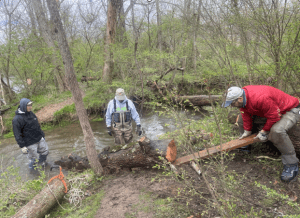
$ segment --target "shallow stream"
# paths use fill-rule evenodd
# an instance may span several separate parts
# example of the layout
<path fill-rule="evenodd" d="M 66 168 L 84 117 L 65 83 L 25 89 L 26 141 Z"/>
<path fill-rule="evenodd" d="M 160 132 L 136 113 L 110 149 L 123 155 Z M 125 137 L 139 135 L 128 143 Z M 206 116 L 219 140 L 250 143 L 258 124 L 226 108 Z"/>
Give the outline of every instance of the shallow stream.
<path fill-rule="evenodd" d="M 49 148 L 48 162 L 53 162 L 60 159 L 60 158 L 73 152 L 81 156 L 86 156 L 82 130 L 79 123 L 79 122 L 63 127 L 57 127 L 52 130 L 45 131 L 45 138 Z M 22 153 L 14 138 L 0 139 L 0 155 L 1 167 L 0 172 L 9 166 L 13 165 L 20 168 L 20 175 L 25 180 L 35 178 L 37 175 L 29 170 L 28 165 L 29 162 L 26 155 L 22 154 Z M 174 120 L 163 116 L 159 116 L 158 113 L 144 114 L 141 119 L 141 124 L 145 135 L 152 140 L 158 139 L 159 135 L 175 129 Z M 104 147 L 109 146 L 114 144 L 114 138 L 108 135 L 105 123 L 105 120 L 97 122 L 90 122 L 94 134 L 97 153 L 100 153 Z M 47 177 L 51 177 L 58 174 L 58 170 L 49 171 L 49 167 L 45 169 Z M 192 117 L 197 120 L 201 119 L 202 115 L 199 114 Z M 134 131 L 134 140 L 138 140 L 138 138 Z M 135 131 L 135 122 L 133 125 Z M 164 124 L 170 124 L 167 126 Z"/>

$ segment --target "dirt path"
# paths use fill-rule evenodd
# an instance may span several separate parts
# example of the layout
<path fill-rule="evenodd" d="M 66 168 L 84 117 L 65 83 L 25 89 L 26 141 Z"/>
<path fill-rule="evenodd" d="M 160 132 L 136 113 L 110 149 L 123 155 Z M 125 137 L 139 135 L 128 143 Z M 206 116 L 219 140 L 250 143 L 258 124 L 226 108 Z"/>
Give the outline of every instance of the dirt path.
<path fill-rule="evenodd" d="M 59 110 L 65 107 L 65 106 L 73 104 L 73 102 L 72 98 L 70 98 L 62 102 L 55 104 L 48 105 L 37 112 L 36 115 L 39 121 L 39 122 L 43 123 L 52 121 L 54 117 L 54 113 Z"/>
<path fill-rule="evenodd" d="M 154 169 L 145 169 L 134 172 L 122 172 L 121 175 L 116 175 L 112 178 L 104 181 L 102 188 L 105 192 L 104 198 L 101 201 L 101 205 L 96 214 L 95 218 L 105 217 L 110 218 L 157 218 L 168 217 L 172 218 L 183 217 L 185 218 L 190 217 L 196 218 L 203 217 L 219 217 L 218 211 L 212 207 L 207 206 L 211 199 L 211 195 L 203 179 L 187 164 L 178 167 L 184 176 L 178 179 L 164 176 Z M 290 208 L 283 204 L 280 206 L 274 198 L 268 197 L 267 193 L 253 185 L 257 182 L 274 190 L 278 193 L 285 194 L 294 193 L 296 197 L 300 195 L 300 185 L 299 181 L 289 184 L 282 183 L 279 178 L 282 168 L 281 163 L 274 161 L 272 163 L 267 161 L 261 161 L 250 155 L 236 150 L 234 159 L 226 163 L 228 172 L 231 172 L 230 175 L 235 175 L 236 180 L 245 177 L 241 180 L 243 184 L 238 182 L 233 184 L 233 190 L 239 190 L 236 194 L 237 199 L 236 204 L 240 207 L 244 207 L 242 214 L 250 213 L 251 206 L 256 210 L 266 209 L 263 214 L 280 212 L 284 214 L 289 214 Z M 216 180 L 211 178 L 218 178 L 219 172 L 214 169 L 214 165 L 209 166 L 205 164 L 209 184 L 213 184 L 217 185 Z M 154 201 L 159 201 L 169 199 L 174 199 L 167 213 L 162 213 L 163 209 L 167 207 L 168 203 L 164 204 L 159 204 Z M 180 205 L 185 205 L 185 211 L 182 210 Z M 233 179 L 229 181 L 230 183 L 238 181 Z M 280 158 L 276 154 L 273 158 Z M 217 186 L 218 190 L 222 190 L 220 186 Z M 201 195 L 192 195 L 197 192 Z M 187 202 L 189 206 L 186 208 Z M 203 212 L 204 216 L 200 215 Z"/>
<path fill-rule="evenodd" d="M 43 108 L 36 113 L 35 113 L 40 123 L 50 122 L 51 121 L 54 119 L 54 113 L 59 110 L 65 107 L 65 106 L 73 104 L 74 102 L 72 98 L 68 98 L 68 99 L 62 102 L 54 104 L 48 105 Z M 81 88 L 82 99 L 85 95 L 85 94 L 83 90 Z"/>
<path fill-rule="evenodd" d="M 97 212 L 95 218 L 105 217 L 106 218 L 119 218 L 132 217 L 132 216 L 140 218 L 151 218 L 155 217 L 153 210 L 149 204 L 146 199 L 141 198 L 141 194 L 152 193 L 159 193 L 160 198 L 165 193 L 169 193 L 170 187 L 174 187 L 174 181 L 168 180 L 161 182 L 151 182 L 151 179 L 155 177 L 156 173 L 153 171 L 145 171 L 147 172 L 130 173 L 126 173 L 117 178 L 110 180 L 106 181 L 104 187 L 105 193 L 105 197 L 101 202 L 101 206 Z M 146 211 L 145 208 L 149 208 Z"/>

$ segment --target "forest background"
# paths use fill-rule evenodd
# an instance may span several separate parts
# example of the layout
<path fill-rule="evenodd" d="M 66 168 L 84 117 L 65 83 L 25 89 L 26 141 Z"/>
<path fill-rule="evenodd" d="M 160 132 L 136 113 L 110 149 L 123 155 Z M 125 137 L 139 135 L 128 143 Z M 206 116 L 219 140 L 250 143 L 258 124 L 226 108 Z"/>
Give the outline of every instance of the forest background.
<path fill-rule="evenodd" d="M 182 0 L 129 0 L 112 0 L 108 1 L 94 0 L 56 0 L 67 42 L 64 45 L 54 11 L 51 10 L 50 0 L 0 0 L 0 32 L 1 36 L 0 53 L 0 65 L 1 111 L 4 111 L 2 133 L 12 137 L 12 121 L 16 105 L 23 96 L 36 102 L 35 112 L 47 105 L 62 101 L 74 95 L 72 76 L 68 75 L 69 63 L 73 63 L 73 71 L 78 82 L 90 81 L 85 89 L 84 106 L 87 111 L 99 113 L 113 96 L 116 88 L 121 87 L 125 89 L 127 96 L 134 96 L 142 105 L 156 101 L 163 101 L 160 94 L 156 95 L 151 88 L 154 81 L 167 90 L 164 94 L 172 93 L 176 95 L 221 94 L 231 85 L 242 86 L 250 84 L 266 84 L 271 85 L 291 94 L 297 93 L 299 88 L 300 47 L 299 38 L 300 6 L 298 1 L 289 0 Z M 57 114 L 79 111 L 76 104 L 65 108 Z M 68 48 L 71 55 L 71 60 L 67 60 Z"/>
<path fill-rule="evenodd" d="M 180 94 L 202 94 L 222 92 L 230 85 L 269 84 L 288 92 L 297 93 L 299 78 L 299 5 L 297 1 L 258 1 L 251 0 L 241 1 L 235 0 L 227 1 L 195 1 L 191 0 L 179 1 L 141 1 L 134 0 L 128 1 L 116 0 L 107 2 L 91 0 L 87 1 L 66 1 L 57 1 L 71 54 L 77 80 L 81 82 L 82 76 L 100 81 L 97 85 L 93 85 L 93 93 L 86 95 L 85 108 L 100 108 L 112 95 L 110 87 L 122 86 L 126 91 L 128 96 L 134 95 L 141 98 L 144 94 L 150 101 L 154 95 L 144 88 L 149 81 L 167 81 L 168 88 Z M 0 2 L 1 22 L 0 72 L 1 80 L 1 101 L 2 107 L 19 101 L 20 97 L 46 96 L 50 93 L 55 96 L 68 90 L 68 82 L 64 74 L 64 66 L 50 16 L 45 1 L 36 1 L 9 0 Z"/>

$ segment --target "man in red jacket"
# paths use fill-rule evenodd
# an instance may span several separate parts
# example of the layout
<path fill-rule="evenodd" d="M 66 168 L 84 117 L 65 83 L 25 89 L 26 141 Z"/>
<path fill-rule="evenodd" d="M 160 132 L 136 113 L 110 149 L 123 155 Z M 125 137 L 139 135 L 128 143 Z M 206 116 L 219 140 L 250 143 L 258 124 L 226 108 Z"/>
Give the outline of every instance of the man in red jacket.
<path fill-rule="evenodd" d="M 282 154 L 281 158 L 284 166 L 281 176 L 281 180 L 287 182 L 294 180 L 298 174 L 299 169 L 298 164 L 299 160 L 296 156 L 294 147 L 287 133 L 300 119 L 300 107 L 299 100 L 296 98 L 287 94 L 280 90 L 270 86 L 260 85 L 250 85 L 242 88 L 236 87 L 230 87 L 227 92 L 226 101 L 222 106 L 226 107 L 230 105 L 241 109 L 242 119 L 239 123 L 242 127 L 240 139 L 250 136 L 252 132 L 253 118 L 257 117 L 266 118 L 266 122 L 263 128 L 256 137 L 262 141 L 270 140 L 278 149 Z"/>

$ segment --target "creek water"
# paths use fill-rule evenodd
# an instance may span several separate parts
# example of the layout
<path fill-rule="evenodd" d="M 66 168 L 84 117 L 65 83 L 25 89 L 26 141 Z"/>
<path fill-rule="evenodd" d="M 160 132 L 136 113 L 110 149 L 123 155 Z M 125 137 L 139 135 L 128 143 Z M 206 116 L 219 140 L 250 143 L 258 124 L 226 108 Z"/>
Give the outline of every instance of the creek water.
<path fill-rule="evenodd" d="M 63 127 L 58 127 L 52 130 L 45 131 L 45 138 L 49 148 L 49 153 L 47 161 L 52 162 L 59 159 L 63 156 L 65 156 L 73 152 L 81 156 L 86 156 L 85 149 L 86 149 L 81 128 L 79 122 Z M 38 176 L 38 172 L 29 170 L 28 165 L 29 161 L 26 155 L 22 153 L 14 138 L 10 138 L 6 139 L 1 139 L 0 144 L 0 159 L 1 163 L 0 173 L 9 166 L 13 165 L 20 168 L 19 173 L 24 180 L 29 180 Z M 175 130 L 174 119 L 163 116 L 159 116 L 158 113 L 149 113 L 143 115 L 141 119 L 141 123 L 143 130 L 143 134 L 152 140 L 158 139 L 159 135 L 163 134 L 169 131 Z M 90 122 L 94 134 L 97 153 L 100 153 L 104 147 L 114 145 L 114 138 L 108 135 L 104 119 L 103 121 L 94 122 Z M 59 170 L 55 169 L 51 171 L 46 166 L 46 179 L 58 174 Z M 193 119 L 199 120 L 202 116 L 201 114 L 193 115 Z M 138 138 L 134 131 L 134 140 L 138 140 Z M 133 129 L 135 130 L 135 124 L 133 121 Z M 65 175 L 68 172 L 63 171 Z M 167 126 L 164 124 L 170 124 Z"/>

